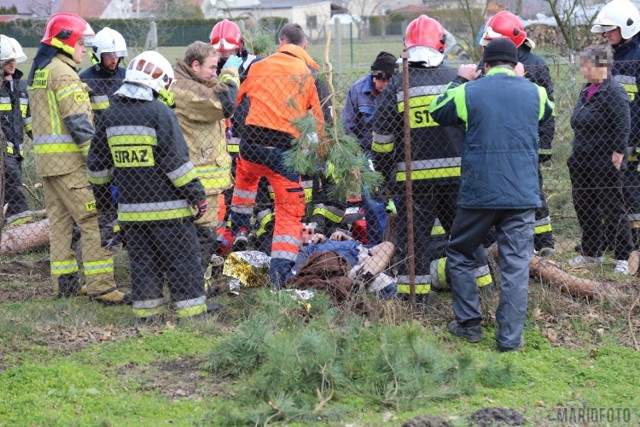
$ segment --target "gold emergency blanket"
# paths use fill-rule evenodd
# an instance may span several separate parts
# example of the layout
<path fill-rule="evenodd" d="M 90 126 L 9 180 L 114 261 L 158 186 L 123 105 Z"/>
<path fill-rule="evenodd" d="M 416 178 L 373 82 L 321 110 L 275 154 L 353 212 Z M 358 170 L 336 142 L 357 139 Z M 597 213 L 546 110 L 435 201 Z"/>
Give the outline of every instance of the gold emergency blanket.
<path fill-rule="evenodd" d="M 269 286 L 269 273 L 270 257 L 263 253 L 258 251 L 238 251 L 230 254 L 225 260 L 223 268 L 223 274 L 239 280 L 242 286 L 247 287 Z"/>

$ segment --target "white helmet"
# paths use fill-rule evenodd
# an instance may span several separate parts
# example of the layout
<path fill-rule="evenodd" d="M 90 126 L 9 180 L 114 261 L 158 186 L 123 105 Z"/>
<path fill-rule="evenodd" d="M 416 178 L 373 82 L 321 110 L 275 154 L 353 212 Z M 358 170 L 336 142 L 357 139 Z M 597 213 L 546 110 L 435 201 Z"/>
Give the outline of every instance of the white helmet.
<path fill-rule="evenodd" d="M 621 28 L 621 37 L 626 40 L 631 38 L 640 31 L 640 13 L 636 7 L 630 0 L 612 0 L 603 7 L 598 14 L 591 29 L 592 33 L 602 33 L 613 30 L 617 27 Z"/>
<path fill-rule="evenodd" d="M 18 41 L 14 39 L 4 35 L 0 35 L 0 61 L 5 62 L 5 61 L 14 60 L 18 63 L 21 63 L 27 60 L 27 57 Z"/>
<path fill-rule="evenodd" d="M 115 53 L 117 57 L 122 58 L 127 56 L 127 47 L 125 39 L 119 32 L 108 27 L 105 27 L 97 33 L 92 43 L 93 51 L 95 54 L 95 59 L 96 63 L 101 63 L 102 58 L 101 57 L 102 53 Z"/>
<path fill-rule="evenodd" d="M 168 89 L 174 80 L 174 72 L 172 67 L 168 60 L 164 58 L 161 54 L 155 51 L 144 51 L 134 58 L 128 65 L 124 81 L 129 83 L 140 84 L 149 87 L 159 94 Z"/>

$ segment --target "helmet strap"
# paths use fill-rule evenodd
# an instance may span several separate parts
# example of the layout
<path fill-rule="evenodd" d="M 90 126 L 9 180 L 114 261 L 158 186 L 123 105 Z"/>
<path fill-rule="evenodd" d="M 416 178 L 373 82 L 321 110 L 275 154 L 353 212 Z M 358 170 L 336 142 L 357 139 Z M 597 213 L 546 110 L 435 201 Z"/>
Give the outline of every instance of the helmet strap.
<path fill-rule="evenodd" d="M 61 50 L 71 56 L 74 54 L 75 50 L 74 48 L 64 43 L 60 40 L 55 37 L 54 36 L 51 40 L 51 46 L 52 46 Z"/>

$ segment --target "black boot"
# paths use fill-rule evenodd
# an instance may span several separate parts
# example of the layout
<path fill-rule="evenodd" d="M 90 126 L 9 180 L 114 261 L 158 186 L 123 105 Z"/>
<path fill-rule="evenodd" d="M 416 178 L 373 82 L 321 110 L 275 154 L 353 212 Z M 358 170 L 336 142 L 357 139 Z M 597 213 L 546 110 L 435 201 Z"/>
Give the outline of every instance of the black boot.
<path fill-rule="evenodd" d="M 58 298 L 76 296 L 82 295 L 86 295 L 86 291 L 80 283 L 78 273 L 72 273 L 61 275 L 58 279 L 58 291 L 57 296 Z"/>

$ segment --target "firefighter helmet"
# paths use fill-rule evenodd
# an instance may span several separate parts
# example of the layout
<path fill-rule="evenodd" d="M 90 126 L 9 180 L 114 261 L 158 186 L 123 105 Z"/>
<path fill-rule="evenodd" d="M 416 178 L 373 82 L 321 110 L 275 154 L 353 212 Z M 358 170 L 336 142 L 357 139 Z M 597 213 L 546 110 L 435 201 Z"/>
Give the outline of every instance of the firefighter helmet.
<path fill-rule="evenodd" d="M 127 56 L 127 47 L 125 39 L 119 32 L 108 27 L 105 27 L 97 33 L 93 41 L 92 48 L 93 46 L 94 59 L 97 63 L 101 63 L 102 59 L 102 53 L 114 53 L 119 58 L 123 58 Z"/>
<path fill-rule="evenodd" d="M 228 51 L 236 49 L 241 49 L 243 46 L 243 41 L 241 31 L 237 24 L 227 19 L 224 19 L 213 26 L 210 36 L 210 41 L 211 43 L 217 51 L 222 52 Z"/>
<path fill-rule="evenodd" d="M 444 53 L 446 46 L 446 36 L 444 27 L 436 20 L 425 15 L 421 15 L 410 23 L 407 27 L 405 35 L 404 44 L 405 50 L 418 46 L 430 47 L 440 53 Z"/>
<path fill-rule="evenodd" d="M 14 60 L 17 64 L 26 61 L 27 57 L 18 41 L 14 39 L 4 35 L 0 35 L 0 61 L 2 62 Z"/>
<path fill-rule="evenodd" d="M 84 38 L 87 45 L 91 45 L 95 34 L 90 26 L 85 19 L 75 14 L 69 13 L 59 13 L 49 18 L 46 24 L 44 36 L 41 42 L 45 44 L 59 49 L 72 56 L 75 50 L 74 47 L 76 43 L 80 38 Z"/>
<path fill-rule="evenodd" d="M 521 46 L 527 37 L 521 20 L 511 12 L 503 10 L 497 13 L 486 23 L 483 35 L 479 45 L 485 46 L 493 39 L 501 37 L 506 37 L 512 40 L 517 47 Z"/>
<path fill-rule="evenodd" d="M 620 28 L 622 38 L 626 40 L 630 39 L 640 31 L 640 13 L 634 4 L 629 0 L 612 0 L 603 7 L 598 14 L 591 29 L 592 33 L 602 33 L 614 30 L 617 26 Z"/>
<path fill-rule="evenodd" d="M 126 70 L 124 82 L 126 82 L 143 85 L 149 87 L 159 94 L 166 90 L 168 90 L 174 79 L 174 72 L 172 67 L 168 60 L 159 53 L 155 51 L 144 51 L 131 60 Z"/>

